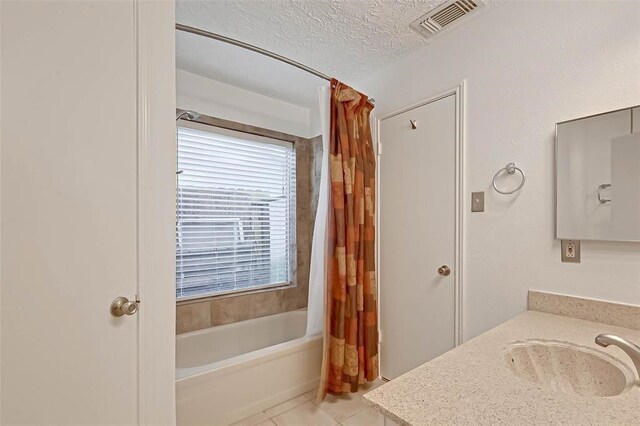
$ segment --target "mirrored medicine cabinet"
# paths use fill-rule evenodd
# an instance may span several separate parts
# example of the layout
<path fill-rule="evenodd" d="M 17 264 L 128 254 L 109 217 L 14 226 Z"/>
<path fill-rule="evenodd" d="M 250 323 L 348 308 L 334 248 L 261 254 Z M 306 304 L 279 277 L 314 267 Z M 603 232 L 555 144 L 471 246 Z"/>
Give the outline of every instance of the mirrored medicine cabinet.
<path fill-rule="evenodd" d="M 556 238 L 565 240 L 640 241 L 640 105 L 582 118 L 556 123 Z"/>

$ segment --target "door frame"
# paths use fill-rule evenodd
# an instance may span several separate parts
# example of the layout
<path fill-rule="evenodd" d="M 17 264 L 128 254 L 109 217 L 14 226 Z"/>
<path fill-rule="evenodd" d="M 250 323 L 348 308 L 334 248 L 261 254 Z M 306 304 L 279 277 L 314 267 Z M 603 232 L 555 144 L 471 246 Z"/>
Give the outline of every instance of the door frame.
<path fill-rule="evenodd" d="M 378 165 L 376 178 L 379 186 L 381 182 L 381 169 L 380 165 L 383 160 L 383 146 L 380 137 L 380 128 L 382 121 L 411 110 L 437 101 L 450 96 L 455 96 L 456 125 L 455 138 L 455 198 L 454 265 L 454 346 L 462 344 L 463 334 L 463 299 L 462 295 L 463 285 L 464 209 L 464 140 L 465 80 L 462 80 L 458 85 L 391 112 L 376 117 L 376 124 L 375 128 Z M 377 243 L 376 252 L 377 264 L 376 279 L 378 283 L 378 301 L 384 296 L 382 291 L 381 274 L 380 247 L 382 242 L 380 237 L 381 221 L 381 194 L 379 190 L 376 205 L 378 213 L 376 220 L 376 237 Z M 379 346 L 383 337 L 379 323 Z M 380 303 L 378 303 L 378 317 L 380 317 Z"/>
<path fill-rule="evenodd" d="M 138 333 L 138 425 L 175 425 L 176 419 L 175 386 L 175 322 L 176 318 L 175 273 L 175 104 L 175 1 L 155 2 L 144 0 L 133 0 L 136 51 L 137 123 L 136 145 L 137 149 L 137 278 L 136 291 L 140 301 L 140 309 L 137 315 Z"/>

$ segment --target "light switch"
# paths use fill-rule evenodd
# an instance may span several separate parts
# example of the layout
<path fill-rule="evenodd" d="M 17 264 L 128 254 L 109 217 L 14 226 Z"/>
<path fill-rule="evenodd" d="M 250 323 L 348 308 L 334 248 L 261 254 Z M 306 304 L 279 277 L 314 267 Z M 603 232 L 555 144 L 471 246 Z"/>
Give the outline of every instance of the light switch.
<path fill-rule="evenodd" d="M 471 211 L 474 212 L 484 212 L 484 192 L 472 192 L 472 198 Z"/>
<path fill-rule="evenodd" d="M 569 263 L 581 263 L 580 240 L 561 240 L 561 258 L 562 262 Z"/>

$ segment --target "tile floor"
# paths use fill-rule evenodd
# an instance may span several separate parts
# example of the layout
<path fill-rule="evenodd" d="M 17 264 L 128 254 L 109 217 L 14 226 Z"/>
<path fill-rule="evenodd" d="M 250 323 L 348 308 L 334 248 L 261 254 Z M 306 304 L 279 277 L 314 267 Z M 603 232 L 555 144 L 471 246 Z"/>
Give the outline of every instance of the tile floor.
<path fill-rule="evenodd" d="M 374 382 L 361 387 L 359 391 L 354 394 L 338 396 L 328 395 L 322 403 L 318 405 L 315 401 L 316 390 L 311 391 L 236 423 L 232 426 L 334 426 L 338 425 L 347 426 L 384 426 L 384 417 L 375 410 L 366 406 L 362 399 L 362 395 L 384 383 L 380 378 Z"/>

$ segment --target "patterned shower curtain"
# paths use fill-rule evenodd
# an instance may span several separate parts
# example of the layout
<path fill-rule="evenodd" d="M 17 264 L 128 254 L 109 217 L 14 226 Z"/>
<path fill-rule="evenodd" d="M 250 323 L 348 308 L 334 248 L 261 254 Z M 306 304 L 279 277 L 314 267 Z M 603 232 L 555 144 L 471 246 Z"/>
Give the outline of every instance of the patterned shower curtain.
<path fill-rule="evenodd" d="M 373 106 L 366 96 L 333 79 L 331 85 L 331 119 L 329 156 L 331 192 L 328 230 L 329 234 L 324 339 L 323 381 L 321 385 L 319 397 L 323 397 L 325 392 L 336 394 L 347 392 L 357 392 L 359 384 L 378 378 L 378 341 L 377 296 L 375 265 L 375 178 L 376 161 L 372 145 L 369 117 Z"/>

